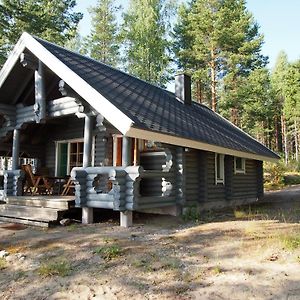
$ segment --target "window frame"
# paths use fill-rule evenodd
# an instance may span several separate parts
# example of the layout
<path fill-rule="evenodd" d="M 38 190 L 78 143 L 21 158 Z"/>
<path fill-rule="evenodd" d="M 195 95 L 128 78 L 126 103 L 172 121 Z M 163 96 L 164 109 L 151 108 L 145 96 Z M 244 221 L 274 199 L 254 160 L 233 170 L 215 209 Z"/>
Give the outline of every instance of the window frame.
<path fill-rule="evenodd" d="M 215 183 L 216 185 L 221 184 L 225 185 L 225 173 L 224 160 L 225 156 L 224 154 L 216 153 L 215 154 Z M 219 165 L 220 173 L 220 177 L 218 177 L 218 163 Z"/>
<path fill-rule="evenodd" d="M 59 151 L 59 144 L 65 143 L 66 145 L 67 143 L 67 175 L 69 176 L 71 172 L 70 159 L 70 147 L 71 143 L 83 143 L 83 148 L 84 146 L 84 138 L 77 138 L 73 139 L 61 140 L 55 141 L 56 154 L 55 152 L 55 176 L 58 176 L 60 154 Z M 94 166 L 95 158 L 95 136 L 93 136 L 92 139 L 92 147 L 91 152 L 92 156 L 91 165 Z"/>
<path fill-rule="evenodd" d="M 246 172 L 246 159 L 242 157 L 234 157 L 234 173 L 237 174 L 245 174 Z M 242 168 L 237 168 L 237 159 L 241 159 Z"/>

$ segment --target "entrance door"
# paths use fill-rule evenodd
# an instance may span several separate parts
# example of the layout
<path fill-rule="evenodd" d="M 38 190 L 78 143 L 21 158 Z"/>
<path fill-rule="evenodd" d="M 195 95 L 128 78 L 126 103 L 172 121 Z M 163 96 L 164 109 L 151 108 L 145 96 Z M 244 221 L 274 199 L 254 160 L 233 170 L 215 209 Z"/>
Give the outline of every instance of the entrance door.
<path fill-rule="evenodd" d="M 68 143 L 58 143 L 58 157 L 57 176 L 62 177 L 66 176 L 68 172 Z"/>
<path fill-rule="evenodd" d="M 81 141 L 68 141 L 64 142 L 58 142 L 57 147 L 57 176 L 62 177 L 67 176 L 65 175 L 70 175 L 72 168 L 77 167 L 82 167 L 83 161 L 83 142 Z"/>

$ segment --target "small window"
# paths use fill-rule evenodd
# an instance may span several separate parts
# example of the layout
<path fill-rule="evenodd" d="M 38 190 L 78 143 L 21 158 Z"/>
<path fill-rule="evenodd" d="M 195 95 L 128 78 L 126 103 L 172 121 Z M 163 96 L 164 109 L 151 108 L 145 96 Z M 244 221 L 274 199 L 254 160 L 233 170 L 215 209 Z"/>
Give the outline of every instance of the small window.
<path fill-rule="evenodd" d="M 222 154 L 215 153 L 215 170 L 216 184 L 224 184 L 224 155 Z"/>
<path fill-rule="evenodd" d="M 245 159 L 240 157 L 235 157 L 234 160 L 234 166 L 235 174 L 240 173 L 245 174 L 246 169 L 245 164 Z"/>

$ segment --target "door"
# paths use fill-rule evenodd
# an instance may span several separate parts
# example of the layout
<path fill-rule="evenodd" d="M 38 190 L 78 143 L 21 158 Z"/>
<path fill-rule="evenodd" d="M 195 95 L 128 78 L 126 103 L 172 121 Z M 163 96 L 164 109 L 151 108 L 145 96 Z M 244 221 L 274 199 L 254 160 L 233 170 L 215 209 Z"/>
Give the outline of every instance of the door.
<path fill-rule="evenodd" d="M 58 146 L 58 161 L 57 176 L 62 177 L 66 176 L 67 175 L 68 167 L 68 143 L 59 143 Z"/>

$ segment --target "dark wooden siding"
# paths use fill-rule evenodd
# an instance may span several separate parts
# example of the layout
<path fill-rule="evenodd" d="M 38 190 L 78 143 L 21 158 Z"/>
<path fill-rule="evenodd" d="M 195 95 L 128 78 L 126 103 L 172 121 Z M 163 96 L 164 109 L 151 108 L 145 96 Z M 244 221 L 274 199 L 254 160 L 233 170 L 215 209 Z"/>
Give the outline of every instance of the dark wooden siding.
<path fill-rule="evenodd" d="M 225 195 L 225 185 L 223 184 L 216 184 L 215 177 L 215 153 L 209 152 L 208 151 L 207 160 L 207 174 L 208 178 L 207 183 L 207 202 L 214 202 L 225 201 L 226 196 Z M 226 182 L 226 177 L 225 180 Z"/>
<path fill-rule="evenodd" d="M 206 187 L 207 183 L 206 169 L 207 165 L 207 152 L 194 149 L 187 149 L 189 150 L 184 152 L 185 158 L 184 162 L 185 166 L 184 165 L 185 190 L 184 188 L 185 194 L 185 201 L 187 206 L 195 205 L 206 200 L 207 195 L 207 191 Z"/>
<path fill-rule="evenodd" d="M 238 200 L 242 201 L 249 199 L 256 199 L 261 188 L 261 186 L 258 181 L 259 175 L 261 169 L 261 165 L 258 161 L 246 159 L 246 170 L 245 174 L 240 173 L 234 174 L 234 167 L 232 164 L 232 170 L 233 174 L 232 179 L 232 191 L 231 200 Z"/>
<path fill-rule="evenodd" d="M 184 169 L 184 188 L 185 206 L 192 206 L 197 205 L 201 211 L 201 209 L 210 209 L 242 204 L 254 201 L 263 195 L 263 187 L 262 162 L 246 159 L 246 174 L 234 174 L 234 156 L 225 155 L 224 160 L 225 184 L 216 184 L 215 179 L 215 153 L 211 152 L 189 149 L 189 151 L 185 152 Z"/>

